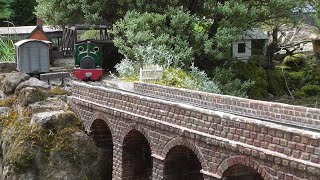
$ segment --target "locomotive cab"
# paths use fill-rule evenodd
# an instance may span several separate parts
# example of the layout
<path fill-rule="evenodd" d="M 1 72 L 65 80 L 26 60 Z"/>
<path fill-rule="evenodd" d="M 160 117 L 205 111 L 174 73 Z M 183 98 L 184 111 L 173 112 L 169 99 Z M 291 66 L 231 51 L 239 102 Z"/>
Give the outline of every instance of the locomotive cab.
<path fill-rule="evenodd" d="M 102 47 L 101 43 L 95 40 L 84 40 L 86 41 L 82 41 L 75 44 L 75 63 L 74 74 L 78 79 L 83 80 L 94 80 L 92 81 L 100 80 L 103 74 L 102 63 L 102 50 L 101 52 Z"/>

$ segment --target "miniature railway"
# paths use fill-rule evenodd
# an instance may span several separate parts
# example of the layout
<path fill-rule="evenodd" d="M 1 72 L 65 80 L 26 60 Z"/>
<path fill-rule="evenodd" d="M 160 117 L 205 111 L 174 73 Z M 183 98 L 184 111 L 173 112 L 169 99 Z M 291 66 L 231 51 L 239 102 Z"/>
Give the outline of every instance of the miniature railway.
<path fill-rule="evenodd" d="M 320 133 L 320 129 L 316 128 L 313 128 L 308 126 L 304 126 L 300 124 L 295 123 L 283 122 L 278 121 L 270 119 L 252 116 L 238 113 L 233 112 L 228 110 L 216 108 L 200 105 L 196 103 L 189 102 L 183 101 L 184 104 L 192 105 L 192 106 L 208 110 L 217 111 L 221 112 L 226 113 L 237 116 L 240 116 L 253 119 L 262 121 L 272 123 L 289 127 L 293 128 L 297 128 L 297 129 L 310 131 Z M 136 95 L 144 96 L 146 97 L 159 99 L 175 103 L 179 102 L 178 101 L 172 98 L 165 98 L 160 96 L 141 93 L 136 92 L 122 89 L 118 88 L 108 85 L 100 83 L 94 82 L 87 82 L 88 84 L 96 86 L 101 86 L 106 88 L 113 89 L 124 92 Z"/>

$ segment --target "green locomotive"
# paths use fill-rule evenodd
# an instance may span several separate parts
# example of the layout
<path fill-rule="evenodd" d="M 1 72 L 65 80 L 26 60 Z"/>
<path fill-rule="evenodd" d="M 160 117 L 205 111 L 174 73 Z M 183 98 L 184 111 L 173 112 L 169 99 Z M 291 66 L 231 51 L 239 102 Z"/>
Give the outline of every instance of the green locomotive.
<path fill-rule="evenodd" d="M 104 70 L 111 70 L 117 62 L 119 62 L 121 58 L 117 50 L 114 46 L 113 40 L 103 40 L 105 41 L 97 40 L 86 40 L 75 43 L 75 63 L 74 74 L 78 79 L 83 80 L 94 80 L 92 81 L 100 80 L 103 74 Z"/>

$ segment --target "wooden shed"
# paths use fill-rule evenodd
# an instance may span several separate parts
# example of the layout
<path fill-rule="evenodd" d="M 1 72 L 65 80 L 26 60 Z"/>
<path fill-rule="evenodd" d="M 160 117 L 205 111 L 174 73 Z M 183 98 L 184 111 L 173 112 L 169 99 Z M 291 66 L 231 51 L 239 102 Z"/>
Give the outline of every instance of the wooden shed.
<path fill-rule="evenodd" d="M 31 39 L 27 39 L 19 41 L 15 44 L 16 54 L 16 58 L 17 70 L 18 70 L 25 73 L 31 74 L 35 74 L 49 72 L 50 70 L 50 63 L 49 48 L 51 43 L 50 41 L 46 41 Z"/>

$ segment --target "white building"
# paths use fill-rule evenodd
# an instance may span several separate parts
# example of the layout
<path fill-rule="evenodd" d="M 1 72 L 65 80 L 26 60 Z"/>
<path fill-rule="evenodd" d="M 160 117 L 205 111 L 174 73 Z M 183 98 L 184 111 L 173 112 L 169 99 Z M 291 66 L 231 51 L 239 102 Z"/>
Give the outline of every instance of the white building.
<path fill-rule="evenodd" d="M 268 39 L 268 35 L 259 28 L 252 28 L 252 29 L 245 31 L 243 36 L 241 40 L 239 42 L 233 43 L 232 48 L 232 57 L 236 59 L 243 60 L 247 60 L 253 55 L 265 55 L 266 51 L 266 46 Z"/>

